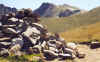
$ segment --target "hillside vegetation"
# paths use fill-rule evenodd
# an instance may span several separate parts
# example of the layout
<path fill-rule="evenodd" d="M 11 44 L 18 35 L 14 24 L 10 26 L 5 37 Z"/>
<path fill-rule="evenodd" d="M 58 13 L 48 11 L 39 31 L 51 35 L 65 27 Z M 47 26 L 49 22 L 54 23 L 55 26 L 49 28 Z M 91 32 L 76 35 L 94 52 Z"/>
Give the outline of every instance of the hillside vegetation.
<path fill-rule="evenodd" d="M 50 32 L 55 32 L 53 33 L 57 32 L 61 33 L 61 37 L 62 35 L 66 40 L 71 41 L 86 41 L 94 39 L 100 39 L 99 37 L 100 37 L 99 33 L 100 35 L 100 27 L 99 29 L 100 25 L 100 7 L 99 7 L 97 8 L 96 8 L 90 11 L 83 14 L 79 14 L 67 17 L 57 18 L 41 18 L 42 22 L 41 23 L 45 25 L 47 25 L 49 33 Z"/>
<path fill-rule="evenodd" d="M 90 25 L 82 27 L 72 30 L 65 32 L 61 33 L 61 36 L 65 38 L 66 40 L 71 41 L 87 41 L 96 39 L 100 40 L 100 22 L 98 23 L 97 23 Z"/>
<path fill-rule="evenodd" d="M 63 32 L 71 30 L 75 30 L 73 29 L 78 28 L 82 26 L 87 26 L 91 24 L 96 24 L 94 23 L 100 22 L 100 15 L 99 11 L 100 13 L 100 8 L 98 8 L 100 7 L 96 8 L 90 11 L 83 14 L 79 14 L 67 17 L 55 18 L 41 18 L 42 21 L 41 22 L 42 24 L 47 25 L 49 31 L 52 32 Z"/>

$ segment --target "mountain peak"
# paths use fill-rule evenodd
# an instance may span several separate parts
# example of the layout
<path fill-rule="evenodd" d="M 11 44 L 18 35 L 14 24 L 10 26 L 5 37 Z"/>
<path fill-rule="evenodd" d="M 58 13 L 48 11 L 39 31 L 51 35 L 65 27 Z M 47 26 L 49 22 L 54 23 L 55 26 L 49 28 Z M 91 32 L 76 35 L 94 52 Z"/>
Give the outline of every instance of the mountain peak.
<path fill-rule="evenodd" d="M 46 2 L 41 5 L 42 6 L 55 6 L 55 5 L 51 3 Z"/>
<path fill-rule="evenodd" d="M 57 5 L 55 5 L 51 3 L 43 3 L 40 7 L 40 9 L 46 9 L 55 7 Z"/>
<path fill-rule="evenodd" d="M 46 2 L 48 3 L 43 3 L 39 8 L 34 11 L 36 13 L 40 14 L 41 17 L 64 17 L 69 16 L 73 14 L 79 13 L 80 11 L 81 10 L 73 6 L 71 6 L 67 4 L 61 5 L 57 5 L 50 3 Z M 77 10 L 79 11 L 76 11 Z"/>

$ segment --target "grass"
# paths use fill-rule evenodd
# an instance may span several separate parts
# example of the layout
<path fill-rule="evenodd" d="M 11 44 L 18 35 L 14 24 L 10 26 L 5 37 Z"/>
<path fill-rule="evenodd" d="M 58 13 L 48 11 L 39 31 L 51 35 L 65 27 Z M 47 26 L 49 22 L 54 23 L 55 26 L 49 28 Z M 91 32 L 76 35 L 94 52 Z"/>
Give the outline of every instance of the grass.
<path fill-rule="evenodd" d="M 48 62 L 46 61 L 41 60 L 36 58 L 41 56 L 39 55 L 41 54 L 34 54 L 30 55 L 27 55 L 21 56 L 17 58 L 14 56 L 2 57 L 0 57 L 0 62 Z M 72 60 L 66 59 L 68 60 L 64 60 L 67 62 L 74 62 Z M 55 61 L 54 59 L 52 62 L 57 62 L 58 60 Z"/>
<path fill-rule="evenodd" d="M 100 27 L 99 29 L 100 25 L 99 27 L 100 23 L 100 7 L 99 7 L 97 8 L 96 8 L 90 11 L 83 14 L 79 14 L 67 17 L 57 18 L 41 18 L 42 21 L 41 22 L 42 24 L 47 26 L 48 27 L 48 31 L 51 32 L 55 33 L 56 32 L 62 33 L 61 34 L 62 38 L 63 37 L 68 41 L 88 41 L 94 39 L 100 39 L 99 37 L 100 37 L 99 33 L 100 35 Z"/>
<path fill-rule="evenodd" d="M 61 36 L 65 38 L 66 40 L 71 41 L 87 41 L 91 40 L 96 39 L 100 40 L 100 27 L 99 29 L 100 25 L 99 27 L 100 23 L 100 22 L 98 23 L 97 23 L 90 25 L 78 28 L 77 29 L 64 32 L 61 33 Z"/>
<path fill-rule="evenodd" d="M 6 57 L 0 57 L 0 62 L 36 62 L 40 61 L 36 58 L 40 56 L 39 54 L 33 54 L 31 55 L 24 55 L 20 57 L 16 58 L 15 56 L 9 56 L 5 58 Z"/>

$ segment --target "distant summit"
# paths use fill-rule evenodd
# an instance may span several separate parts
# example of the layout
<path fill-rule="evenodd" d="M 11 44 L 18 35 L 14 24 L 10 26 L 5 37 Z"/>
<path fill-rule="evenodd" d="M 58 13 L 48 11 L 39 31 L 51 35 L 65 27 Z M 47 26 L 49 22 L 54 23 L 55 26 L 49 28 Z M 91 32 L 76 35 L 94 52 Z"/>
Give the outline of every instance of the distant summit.
<path fill-rule="evenodd" d="M 14 13 L 18 10 L 16 8 L 12 8 L 4 5 L 5 4 L 0 4 L 0 15 L 9 13 L 10 12 L 14 12 Z"/>
<path fill-rule="evenodd" d="M 43 3 L 39 8 L 34 11 L 34 13 L 36 13 L 40 14 L 41 17 L 65 17 L 70 16 L 74 14 L 81 13 L 79 12 L 83 11 L 73 6 L 68 5 L 66 4 L 62 5 L 58 5 L 58 6 L 51 3 Z"/>

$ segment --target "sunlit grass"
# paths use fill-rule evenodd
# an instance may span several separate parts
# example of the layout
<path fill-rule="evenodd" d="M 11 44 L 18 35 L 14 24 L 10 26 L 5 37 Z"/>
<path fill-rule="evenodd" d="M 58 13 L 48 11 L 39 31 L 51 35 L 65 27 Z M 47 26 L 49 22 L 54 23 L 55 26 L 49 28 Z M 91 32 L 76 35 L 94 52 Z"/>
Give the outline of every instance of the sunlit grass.
<path fill-rule="evenodd" d="M 100 6 L 99 8 L 95 8 L 95 9 L 90 11 L 83 14 L 74 15 L 69 17 L 59 18 L 41 18 L 42 21 L 40 22 L 44 25 L 47 25 L 48 29 L 49 32 L 53 32 L 53 33 L 57 32 L 61 33 L 62 38 L 63 37 L 68 41 L 83 41 L 81 42 L 85 41 L 89 41 L 93 39 L 98 39 L 99 41 L 100 37 L 99 39 L 100 35 L 99 36 L 100 32 L 100 27 L 99 29 L 100 25 Z"/>
<path fill-rule="evenodd" d="M 96 23 L 91 25 L 78 28 L 77 29 L 64 32 L 61 33 L 61 36 L 65 38 L 66 40 L 71 41 L 87 41 L 91 40 L 96 39 L 100 40 L 100 27 L 99 29 L 100 25 L 99 27 L 100 23 Z"/>

